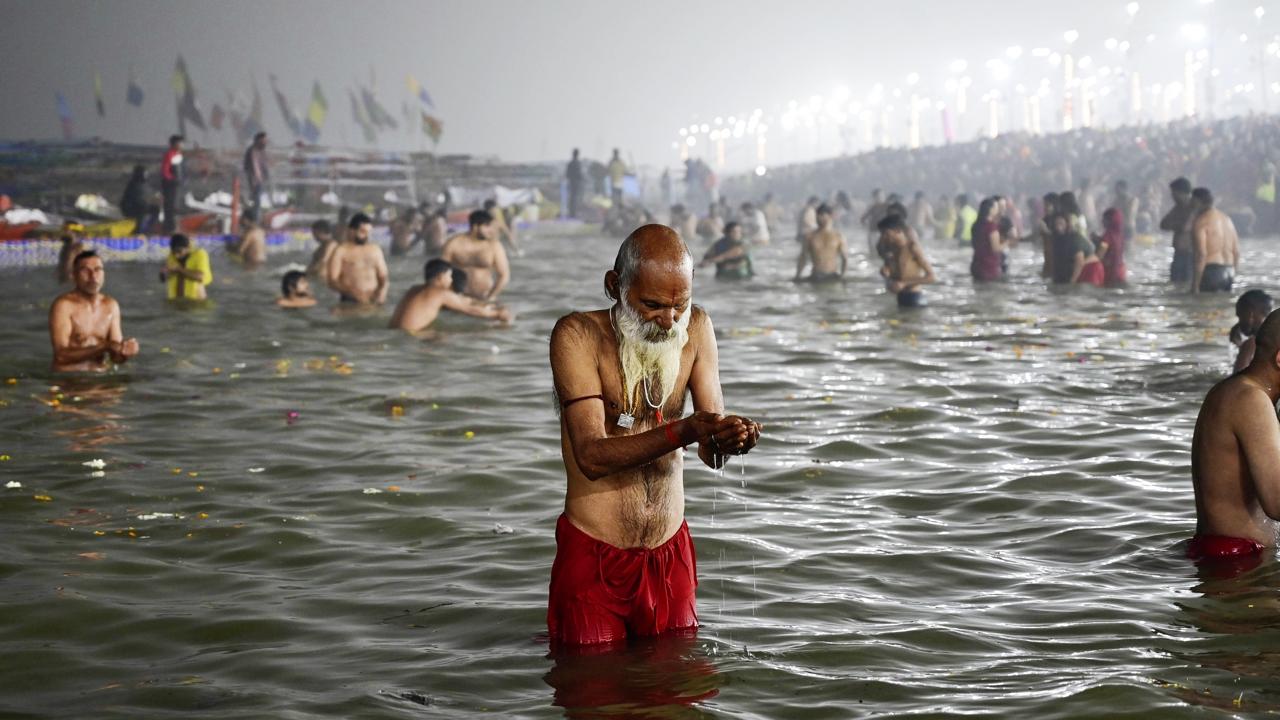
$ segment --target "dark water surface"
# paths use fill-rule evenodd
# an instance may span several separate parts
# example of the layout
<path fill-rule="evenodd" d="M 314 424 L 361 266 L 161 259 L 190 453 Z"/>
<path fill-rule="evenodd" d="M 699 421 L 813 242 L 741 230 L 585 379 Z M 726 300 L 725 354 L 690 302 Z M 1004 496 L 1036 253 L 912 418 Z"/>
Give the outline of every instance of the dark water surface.
<path fill-rule="evenodd" d="M 386 317 L 333 318 L 326 307 L 285 313 L 269 306 L 285 256 L 254 276 L 216 257 L 212 308 L 168 308 L 152 266 L 109 264 L 107 290 L 122 300 L 126 335 L 138 336 L 144 353 L 118 376 L 75 382 L 50 379 L 45 318 L 54 287 L 48 269 L 0 271 L 0 305 L 8 322 L 0 364 L 0 444 L 0 498 L 0 714 L 35 717 L 365 718 L 586 716 L 784 718 L 911 717 L 1198 717 L 1280 711 L 1280 573 L 1273 556 L 1235 578 L 1195 567 L 1181 555 L 1195 523 L 1188 469 L 1190 436 L 1202 393 L 1227 370 L 1234 297 L 1189 297 L 1166 287 L 1167 239 L 1132 254 L 1128 291 L 1049 292 L 1029 268 L 1031 252 L 1016 251 L 1012 283 L 976 290 L 967 278 L 967 256 L 951 245 L 927 245 L 946 283 L 929 291 L 931 308 L 901 313 L 860 257 L 844 287 L 793 286 L 793 246 L 787 239 L 756 253 L 762 279 L 732 286 L 700 274 L 694 294 L 716 323 L 727 407 L 766 424 L 759 450 L 721 473 L 687 465 L 687 512 L 699 554 L 701 630 L 695 639 L 651 642 L 600 656 L 549 658 L 544 634 L 546 588 L 565 485 L 547 363 L 547 334 L 561 313 L 603 306 L 601 280 L 617 242 L 547 229 L 529 239 L 506 298 L 519 315 L 509 330 L 451 317 L 426 341 L 384 330 Z M 1273 241 L 1247 241 L 1244 286 L 1273 282 L 1279 253 Z M 421 274 L 421 259 L 392 261 L 393 300 Z"/>

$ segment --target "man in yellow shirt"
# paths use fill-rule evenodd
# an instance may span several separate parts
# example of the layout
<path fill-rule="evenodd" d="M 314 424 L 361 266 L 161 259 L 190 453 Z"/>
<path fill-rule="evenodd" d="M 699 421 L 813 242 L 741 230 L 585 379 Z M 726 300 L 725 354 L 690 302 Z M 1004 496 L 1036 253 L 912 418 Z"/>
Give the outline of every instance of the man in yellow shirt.
<path fill-rule="evenodd" d="M 185 234 L 176 234 L 171 237 L 170 247 L 171 251 L 161 275 L 166 279 L 168 299 L 203 300 L 207 298 L 206 287 L 212 280 L 212 275 L 209 257 L 206 251 L 200 248 L 192 248 L 190 239 Z"/>

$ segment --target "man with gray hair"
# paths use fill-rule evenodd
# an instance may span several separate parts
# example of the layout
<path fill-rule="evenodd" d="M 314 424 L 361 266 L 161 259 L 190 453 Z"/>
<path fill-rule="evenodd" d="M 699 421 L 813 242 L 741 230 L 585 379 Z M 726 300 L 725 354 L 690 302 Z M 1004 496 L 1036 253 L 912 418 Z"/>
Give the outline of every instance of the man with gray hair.
<path fill-rule="evenodd" d="M 725 415 L 718 371 L 718 353 L 711 321 L 703 309 L 691 304 L 693 261 L 681 237 L 669 227 L 650 223 L 637 229 L 622 243 L 613 269 L 604 274 L 605 293 L 615 304 L 607 309 L 572 313 L 559 319 L 551 336 L 550 357 L 555 391 L 559 402 L 562 453 L 568 478 L 565 508 L 556 528 L 557 552 L 551 575 L 548 622 L 552 643 L 567 645 L 614 643 L 632 637 L 696 630 L 694 548 L 684 516 L 683 474 L 684 448 L 697 443 L 699 459 L 712 468 L 721 468 L 729 455 L 745 454 L 757 444 L 761 427 L 748 418 Z M 686 394 L 692 397 L 693 414 L 684 416 Z"/>

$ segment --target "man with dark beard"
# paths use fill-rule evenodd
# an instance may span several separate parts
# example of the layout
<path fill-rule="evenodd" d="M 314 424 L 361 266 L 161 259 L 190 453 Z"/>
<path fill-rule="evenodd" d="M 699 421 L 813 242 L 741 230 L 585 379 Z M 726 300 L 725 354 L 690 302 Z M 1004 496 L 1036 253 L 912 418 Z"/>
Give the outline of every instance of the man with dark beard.
<path fill-rule="evenodd" d="M 709 316 L 691 302 L 693 262 L 682 239 L 668 226 L 642 225 L 623 242 L 613 268 L 604 275 L 605 292 L 615 303 L 612 308 L 568 315 L 558 321 L 551 337 L 550 357 L 555 391 L 561 407 L 561 446 L 568 479 L 565 509 L 556 526 L 557 554 L 551 575 L 548 622 L 552 643 L 571 645 L 599 644 L 696 628 L 694 550 L 684 515 L 683 475 L 684 447 L 697 443 L 699 458 L 712 469 L 722 467 L 728 455 L 743 454 L 755 447 L 761 428 L 748 418 L 724 415 L 715 337 Z M 683 416 L 686 393 L 692 396 L 693 415 Z"/>
<path fill-rule="evenodd" d="M 382 247 L 370 241 L 373 221 L 363 213 L 356 213 L 348 223 L 348 240 L 335 248 L 329 258 L 327 265 L 326 276 L 329 286 L 338 293 L 342 303 L 368 305 L 385 303 L 388 289 L 388 273 Z"/>

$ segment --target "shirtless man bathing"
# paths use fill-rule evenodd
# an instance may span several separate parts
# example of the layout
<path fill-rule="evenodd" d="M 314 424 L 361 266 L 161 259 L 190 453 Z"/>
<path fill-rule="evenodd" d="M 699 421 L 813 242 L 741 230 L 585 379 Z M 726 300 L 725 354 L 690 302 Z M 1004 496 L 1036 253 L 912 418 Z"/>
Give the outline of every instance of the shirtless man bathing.
<path fill-rule="evenodd" d="M 1192 197 L 1198 213 L 1192 222 L 1192 264 L 1193 272 L 1191 292 L 1230 292 L 1238 268 L 1240 251 L 1236 229 L 1230 217 L 1214 207 L 1214 198 L 1207 188 L 1198 188 L 1193 191 Z"/>
<path fill-rule="evenodd" d="M 684 518 L 683 449 L 697 443 L 699 459 L 711 468 L 721 468 L 729 455 L 744 454 L 757 444 L 761 427 L 744 417 L 724 415 L 716 343 L 711 321 L 703 309 L 691 304 L 693 262 L 684 243 L 672 228 L 653 224 L 639 227 L 622 244 L 613 268 L 604 275 L 605 292 L 615 303 L 611 308 L 567 315 L 559 320 L 551 336 L 550 357 L 555 391 L 560 404 L 561 447 L 568 479 L 566 502 L 556 528 L 557 553 L 551 574 L 548 621 L 552 643 L 571 645 L 612 643 L 636 636 L 652 636 L 671 631 L 693 631 L 698 624 L 695 606 L 696 573 L 693 544 Z M 684 416 L 686 394 L 692 396 L 693 415 Z"/>
<path fill-rule="evenodd" d="M 833 214 L 830 207 L 824 204 L 818 207 L 816 213 L 818 228 L 803 239 L 796 269 L 795 281 L 828 282 L 843 279 L 848 263 L 848 251 L 846 242 L 842 234 L 833 227 Z M 804 271 L 812 263 L 811 275 L 804 277 Z"/>
<path fill-rule="evenodd" d="M 372 305 L 385 303 L 388 289 L 388 272 L 382 247 L 370 242 L 373 221 L 364 213 L 358 213 L 349 220 L 349 237 L 347 241 L 334 248 L 327 262 L 326 276 L 329 286 L 340 294 L 340 302 L 349 304 Z"/>
<path fill-rule="evenodd" d="M 508 283 L 510 275 L 507 255 L 496 234 L 493 216 L 485 210 L 476 210 L 469 215 L 469 233 L 455 235 L 446 242 L 441 254 L 442 259 L 467 273 L 467 282 L 463 292 L 474 298 L 487 301 L 495 300 Z"/>
<path fill-rule="evenodd" d="M 909 232 L 909 227 L 903 218 L 897 215 L 888 215 L 876 225 L 881 234 L 877 246 L 884 262 L 880 271 L 889 292 L 896 294 L 899 307 L 908 308 L 922 307 L 926 304 L 920 285 L 937 282 L 933 270 L 925 256 L 920 244 Z"/>
<path fill-rule="evenodd" d="M 1255 355 L 1246 369 L 1216 384 L 1207 394 L 1198 416 L 1193 439 L 1191 464 L 1197 518 L 1196 535 L 1188 545 L 1187 554 L 1193 558 L 1221 558 L 1251 555 L 1276 546 L 1280 523 L 1280 429 L 1275 406 L 1280 397 L 1280 312 L 1272 312 L 1255 335 Z"/>
<path fill-rule="evenodd" d="M 139 347 L 135 338 L 124 339 L 122 334 L 120 307 L 115 299 L 101 292 L 105 279 L 105 271 L 102 259 L 94 251 L 83 251 L 74 258 L 72 266 L 75 289 L 58 297 L 51 306 L 49 318 L 49 330 L 53 353 L 52 368 L 53 372 L 101 372 L 108 369 L 110 363 L 121 364 L 139 353 Z"/>
<path fill-rule="evenodd" d="M 504 323 L 511 323 L 511 313 L 500 305 L 485 303 L 458 293 L 453 287 L 454 267 L 439 258 L 427 261 L 424 268 L 424 283 L 410 288 L 397 306 L 389 323 L 390 328 L 416 333 L 426 330 L 437 318 L 443 309 L 474 317 L 499 320 Z"/>

